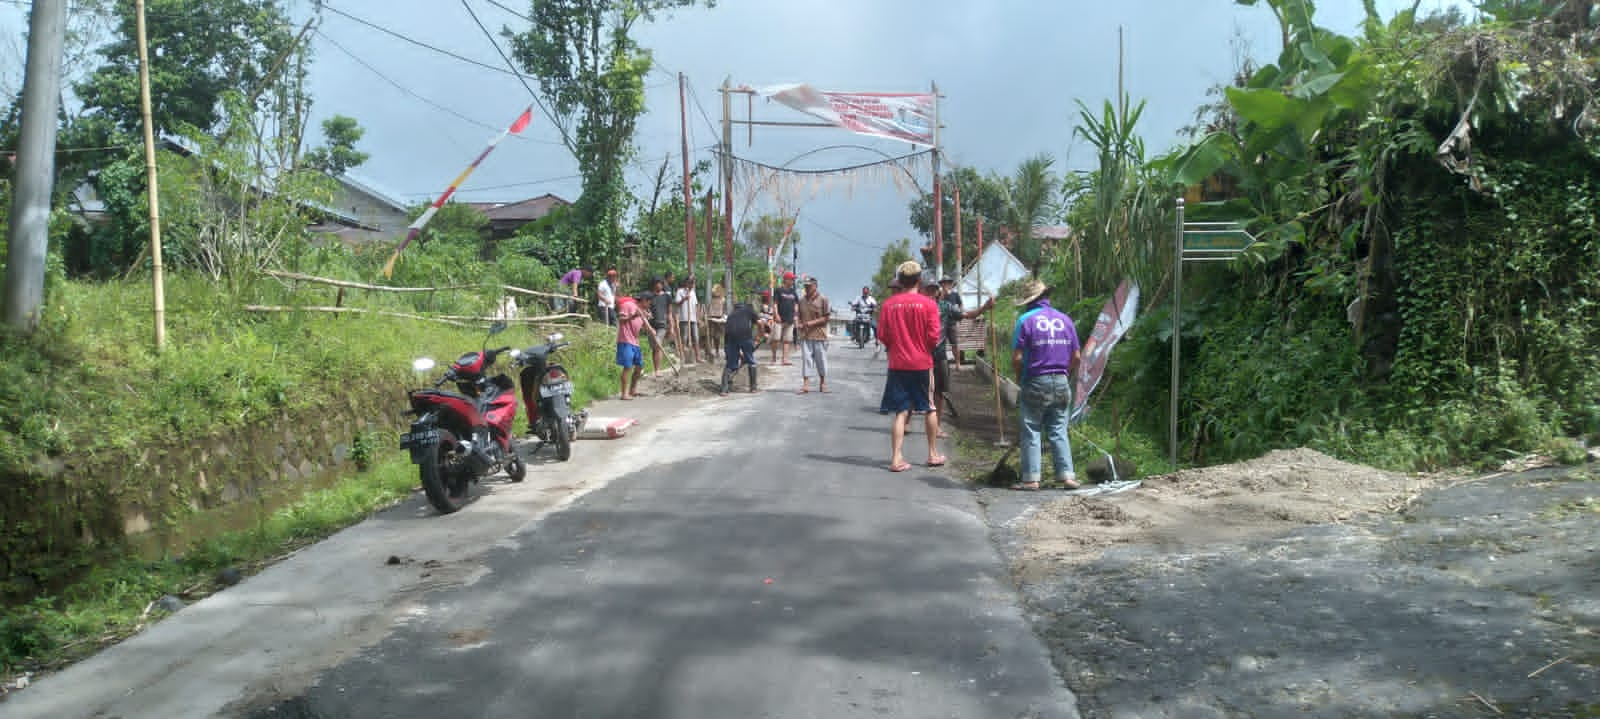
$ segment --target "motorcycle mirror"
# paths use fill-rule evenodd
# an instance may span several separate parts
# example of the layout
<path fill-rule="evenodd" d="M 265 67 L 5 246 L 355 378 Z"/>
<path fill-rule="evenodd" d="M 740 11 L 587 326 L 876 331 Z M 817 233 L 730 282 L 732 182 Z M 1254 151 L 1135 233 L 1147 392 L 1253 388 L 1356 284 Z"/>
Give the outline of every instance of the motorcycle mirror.
<path fill-rule="evenodd" d="M 561 341 L 565 335 L 559 332 L 550 334 L 547 338 L 547 341 L 553 343 Z"/>
<path fill-rule="evenodd" d="M 500 333 L 507 329 L 508 325 L 505 321 L 496 321 L 488 328 L 488 334 L 492 336 Z"/>
<path fill-rule="evenodd" d="M 420 373 L 426 372 L 434 368 L 436 364 L 433 358 L 424 357 L 413 360 L 412 366 L 414 371 Z"/>

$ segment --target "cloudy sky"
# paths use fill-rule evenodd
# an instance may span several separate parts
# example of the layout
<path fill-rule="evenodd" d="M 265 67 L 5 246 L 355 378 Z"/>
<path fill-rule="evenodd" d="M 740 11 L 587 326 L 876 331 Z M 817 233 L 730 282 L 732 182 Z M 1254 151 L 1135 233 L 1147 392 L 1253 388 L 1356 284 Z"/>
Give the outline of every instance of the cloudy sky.
<path fill-rule="evenodd" d="M 1095 107 L 1116 94 L 1118 27 L 1123 33 L 1127 92 L 1149 103 L 1139 128 L 1152 155 L 1171 147 L 1210 87 L 1228 80 L 1242 55 L 1268 61 L 1278 53 L 1277 25 L 1266 7 L 1241 7 L 1228 0 L 991 0 L 722 0 L 716 7 L 682 10 L 637 33 L 643 46 L 653 49 L 658 68 L 647 80 L 649 113 L 639 121 L 639 156 L 629 176 L 636 193 L 648 196 L 662 158 L 670 154 L 678 173 L 679 123 L 676 73 L 689 77 L 691 158 L 710 159 L 722 107 L 716 88 L 727 78 L 736 86 L 805 82 L 826 90 L 923 91 L 936 81 L 942 94 L 943 147 L 953 163 L 1008 173 L 1021 159 L 1043 151 L 1056 157 L 1058 169 L 1086 169 L 1093 160 L 1089 148 L 1072 140 L 1077 99 Z M 517 78 L 430 51 L 329 11 L 314 40 L 316 60 L 311 76 L 315 120 L 334 114 L 353 116 L 368 130 L 361 146 L 372 158 L 352 174 L 410 203 L 428 200 L 463 168 L 490 137 L 530 102 Z M 908 198 L 886 187 L 810 199 L 801 209 L 800 267 L 822 278 L 823 292 L 840 299 L 854 295 L 875 270 L 882 246 L 900 237 L 915 237 L 906 220 Z M 508 139 L 468 181 L 462 198 L 515 201 L 549 192 L 574 200 L 579 189 L 575 163 L 560 145 L 554 125 L 538 118 L 522 138 Z M 496 68 L 504 64 L 460 1 L 329 0 L 329 7 Z M 751 145 L 743 128 L 735 129 L 736 154 L 776 165 L 817 146 L 860 143 L 892 155 L 911 147 L 828 129 L 757 128 Z M 0 87 L 11 90 L 20 74 L 25 2 L 0 0 L 0 81 Z M 1361 0 L 1321 0 L 1318 24 L 1353 34 L 1362 15 Z M 490 29 L 525 27 L 523 21 L 487 0 L 467 0 Z M 812 157 L 809 168 L 850 165 L 880 157 L 865 150 L 836 150 Z M 756 100 L 756 119 L 808 120 L 790 109 Z M 1377 0 L 1386 18 L 1410 0 Z M 292 14 L 303 18 L 312 5 L 304 0 L 289 0 Z M 1466 4 L 1460 0 L 1423 0 L 1423 8 Z M 526 0 L 500 0 L 506 7 L 526 13 Z"/>

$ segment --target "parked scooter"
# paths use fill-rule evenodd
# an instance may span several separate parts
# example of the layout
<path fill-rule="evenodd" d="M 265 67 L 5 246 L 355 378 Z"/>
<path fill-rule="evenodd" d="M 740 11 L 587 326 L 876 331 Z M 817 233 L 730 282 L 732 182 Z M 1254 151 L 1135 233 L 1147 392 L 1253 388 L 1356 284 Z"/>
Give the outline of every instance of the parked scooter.
<path fill-rule="evenodd" d="M 412 461 L 419 466 L 420 480 L 429 502 L 444 515 L 458 510 L 466 502 L 471 484 L 504 468 L 511 481 L 522 481 L 526 475 L 526 465 L 513 449 L 511 427 L 516 414 L 515 383 L 505 374 L 488 375 L 500 354 L 511 351 L 510 347 L 487 349 L 487 336 L 484 349 L 460 356 L 431 388 L 409 391 L 410 412 L 417 415 L 408 433 L 401 435 L 400 448 L 410 450 Z M 434 360 L 422 357 L 412 364 L 419 374 L 434 368 Z M 489 330 L 490 337 L 503 331 L 507 324 L 498 321 Z M 455 382 L 457 392 L 438 389 L 447 382 Z"/>
<path fill-rule="evenodd" d="M 548 445 L 554 445 L 557 460 L 567 461 L 572 455 L 572 442 L 587 421 L 588 411 L 572 412 L 573 384 L 563 365 L 549 361 L 554 352 L 568 346 L 560 332 L 548 336 L 545 343 L 513 353 L 516 365 L 520 367 L 519 379 L 528 422 L 528 431 L 539 443 L 529 453 L 536 452 Z"/>

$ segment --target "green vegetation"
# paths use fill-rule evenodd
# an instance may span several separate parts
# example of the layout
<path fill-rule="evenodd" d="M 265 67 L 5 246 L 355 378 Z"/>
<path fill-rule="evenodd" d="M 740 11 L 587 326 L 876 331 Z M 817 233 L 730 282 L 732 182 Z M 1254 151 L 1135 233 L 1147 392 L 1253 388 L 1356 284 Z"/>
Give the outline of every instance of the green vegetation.
<path fill-rule="evenodd" d="M 1096 169 L 1064 177 L 1061 209 L 1023 202 L 1022 179 L 1048 169 L 1036 157 L 1009 176 L 968 172 L 962 179 L 965 219 L 981 212 L 1020 256 L 1045 255 L 1037 271 L 1081 325 L 1091 324 L 1100 300 L 1124 277 L 1143 287 L 1142 315 L 1109 364 L 1110 381 L 1096 404 L 1119 403 L 1142 435 L 1165 437 L 1170 373 L 1174 199 L 1187 196 L 1187 219 L 1240 221 L 1261 240 L 1233 262 L 1187 265 L 1178 342 L 1184 359 L 1180 390 L 1180 459 L 1187 463 L 1229 462 L 1281 447 L 1309 446 L 1343 458 L 1398 470 L 1499 462 L 1508 456 L 1542 450 L 1569 462 L 1581 459 L 1572 437 L 1600 438 L 1600 189 L 1600 137 L 1590 67 L 1596 59 L 1594 3 L 1482 1 L 1480 21 L 1449 11 L 1423 17 L 1413 9 L 1381 18 L 1370 1 L 1359 36 L 1345 36 L 1315 25 L 1314 4 L 1300 0 L 1237 0 L 1272 11 L 1284 40 L 1275 63 L 1240 68 L 1233 84 L 1215 90 L 1216 103 L 1198 109 L 1191 143 L 1150 159 L 1136 131 L 1143 105 L 1122 97 L 1094 112 L 1083 103 L 1073 133 L 1096 148 Z M 1075 236 L 1056 246 L 1030 242 L 1030 229 L 1048 221 L 1072 226 Z M 911 223 L 926 233 L 931 227 L 931 197 L 911 205 Z M 999 311 L 995 327 L 1008 330 L 1008 313 Z"/>

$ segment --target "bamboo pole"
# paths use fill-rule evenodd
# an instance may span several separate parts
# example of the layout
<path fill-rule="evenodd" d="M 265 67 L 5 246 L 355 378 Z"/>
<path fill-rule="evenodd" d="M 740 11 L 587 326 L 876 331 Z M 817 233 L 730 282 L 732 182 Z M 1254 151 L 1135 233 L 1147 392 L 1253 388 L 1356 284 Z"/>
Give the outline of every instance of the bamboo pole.
<path fill-rule="evenodd" d="M 305 274 L 268 270 L 263 270 L 263 274 L 276 278 L 309 282 L 332 286 L 383 292 L 406 293 L 434 292 L 444 290 L 476 289 L 483 285 L 451 285 L 436 287 L 396 287 L 319 277 Z M 525 295 L 577 301 L 586 304 L 594 302 L 594 300 L 563 294 L 536 291 L 508 285 L 500 285 L 499 288 L 505 291 Z"/>
<path fill-rule="evenodd" d="M 429 316 L 390 311 L 343 307 L 254 305 L 244 305 L 244 311 L 267 313 L 276 312 L 311 312 L 337 314 L 370 314 L 379 316 L 440 322 L 457 326 L 468 327 L 481 323 L 500 321 L 511 323 L 556 325 L 556 321 L 565 319 L 582 320 L 590 319 L 585 315 L 568 313 L 542 316 L 512 318 L 453 315 Z M 581 327 L 580 324 L 562 323 L 558 326 Z"/>
<path fill-rule="evenodd" d="M 140 95 L 147 180 L 150 235 L 150 250 L 152 261 L 152 280 L 155 348 L 159 353 L 165 345 L 164 308 L 164 280 L 160 223 L 158 180 L 152 112 L 149 59 L 144 0 L 136 0 L 135 6 L 139 72 Z"/>

